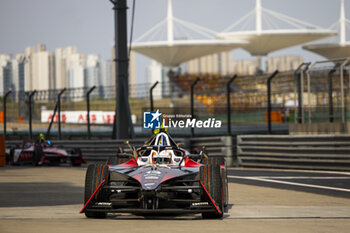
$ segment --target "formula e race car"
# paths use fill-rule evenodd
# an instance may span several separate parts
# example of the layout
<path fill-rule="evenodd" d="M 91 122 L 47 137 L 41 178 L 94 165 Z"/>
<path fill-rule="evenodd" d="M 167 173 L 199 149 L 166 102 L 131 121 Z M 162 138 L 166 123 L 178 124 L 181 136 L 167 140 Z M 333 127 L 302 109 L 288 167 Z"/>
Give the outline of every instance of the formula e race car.
<path fill-rule="evenodd" d="M 89 218 L 105 218 L 108 213 L 130 213 L 140 215 L 178 214 L 201 213 L 203 218 L 222 218 L 228 202 L 228 195 L 227 176 L 224 157 L 209 157 L 202 151 L 197 154 L 192 154 L 177 145 L 167 133 L 161 131 L 150 138 L 145 145 L 137 149 L 132 148 L 132 153 L 119 153 L 114 157 L 109 158 L 106 165 L 102 164 L 90 164 L 87 169 L 85 183 L 85 204 L 81 211 Z"/>
<path fill-rule="evenodd" d="M 52 145 L 50 141 L 39 143 L 35 143 L 28 141 L 23 143 L 22 147 L 18 146 L 10 149 L 7 158 L 8 164 L 10 165 L 31 164 L 35 166 L 41 165 L 45 164 L 54 165 L 62 163 L 70 163 L 74 166 L 79 166 L 83 163 L 86 163 L 82 156 L 81 150 L 77 148 L 72 150 L 68 154 L 66 150 L 57 148 Z"/>

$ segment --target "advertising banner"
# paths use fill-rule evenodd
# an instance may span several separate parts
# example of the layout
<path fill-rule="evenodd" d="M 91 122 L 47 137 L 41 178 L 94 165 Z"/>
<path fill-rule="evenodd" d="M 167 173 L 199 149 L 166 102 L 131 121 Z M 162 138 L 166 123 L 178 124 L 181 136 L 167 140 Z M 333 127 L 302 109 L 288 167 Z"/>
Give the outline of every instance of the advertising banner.
<path fill-rule="evenodd" d="M 87 112 L 85 111 L 61 111 L 61 122 L 64 123 L 85 124 L 87 123 Z M 110 112 L 104 111 L 90 111 L 90 120 L 91 124 L 112 124 L 114 120 L 115 112 L 111 111 Z M 43 110 L 41 113 L 41 122 L 44 123 L 48 123 L 50 122 L 52 117 L 53 117 L 53 111 L 47 110 Z M 54 122 L 58 122 L 58 113 L 56 113 L 54 117 Z"/>

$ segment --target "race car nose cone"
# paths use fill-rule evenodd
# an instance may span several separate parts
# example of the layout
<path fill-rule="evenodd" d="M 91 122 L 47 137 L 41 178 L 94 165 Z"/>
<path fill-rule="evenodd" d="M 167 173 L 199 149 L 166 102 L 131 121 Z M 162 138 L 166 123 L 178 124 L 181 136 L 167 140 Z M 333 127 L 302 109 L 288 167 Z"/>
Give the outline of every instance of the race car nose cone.
<path fill-rule="evenodd" d="M 162 178 L 164 177 L 164 173 L 161 172 L 154 169 L 152 169 L 142 174 L 141 181 L 142 188 L 145 190 L 153 190 L 157 188 L 161 182 Z"/>

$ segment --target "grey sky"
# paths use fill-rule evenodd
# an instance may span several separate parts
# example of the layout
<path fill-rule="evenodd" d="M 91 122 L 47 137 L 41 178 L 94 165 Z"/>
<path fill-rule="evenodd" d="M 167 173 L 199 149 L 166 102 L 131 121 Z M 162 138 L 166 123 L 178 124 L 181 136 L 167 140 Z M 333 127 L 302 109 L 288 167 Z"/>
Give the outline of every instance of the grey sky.
<path fill-rule="evenodd" d="M 74 45 L 78 47 L 78 52 L 86 54 L 92 53 L 101 55 L 103 58 L 110 59 L 113 42 L 114 27 L 112 5 L 108 0 L 0 0 L 0 53 L 23 53 L 26 46 L 35 46 L 40 43 L 45 43 L 48 50 L 52 51 L 56 48 Z M 220 32 L 254 8 L 255 0 L 173 0 L 173 8 L 174 16 Z M 324 27 L 328 27 L 337 20 L 339 16 L 340 0 L 262 0 L 263 7 Z M 136 0 L 136 10 L 134 32 L 134 38 L 138 37 L 166 16 L 167 0 Z M 271 53 L 270 56 L 293 55 L 302 55 L 306 61 L 321 60 L 319 56 L 303 50 L 299 46 Z M 138 58 L 137 62 L 139 81 L 143 78 L 144 65 L 148 63 L 146 59 Z M 241 50 L 236 50 L 233 55 L 236 60 L 251 58 L 249 54 Z M 350 0 L 345 0 L 346 15 L 350 17 Z M 133 0 L 128 0 L 128 5 L 131 6 Z M 130 17 L 131 10 L 128 11 Z"/>

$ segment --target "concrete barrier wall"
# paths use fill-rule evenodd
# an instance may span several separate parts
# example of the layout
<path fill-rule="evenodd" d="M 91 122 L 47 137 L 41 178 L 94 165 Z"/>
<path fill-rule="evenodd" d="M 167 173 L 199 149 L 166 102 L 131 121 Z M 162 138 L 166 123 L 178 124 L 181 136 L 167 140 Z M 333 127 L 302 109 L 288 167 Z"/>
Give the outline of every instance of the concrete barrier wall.
<path fill-rule="evenodd" d="M 238 162 L 240 166 L 251 167 L 289 168 L 304 169 L 338 170 L 350 171 L 350 134 L 344 135 L 332 135 L 327 135 L 242 135 L 237 137 L 237 150 Z"/>
<path fill-rule="evenodd" d="M 118 148 L 121 147 L 125 150 L 130 150 L 129 146 L 125 142 L 125 140 L 56 140 L 51 142 L 56 146 L 65 149 L 68 151 L 74 148 L 80 148 L 82 152 L 84 159 L 89 162 L 102 161 L 106 161 L 110 156 L 114 156 Z M 226 157 L 227 163 L 230 166 L 232 162 L 232 156 L 234 156 L 234 150 L 231 148 L 235 148 L 236 143 L 234 137 L 198 137 L 194 138 L 175 138 L 176 142 L 181 144 L 181 146 L 193 152 L 196 147 L 201 150 L 204 145 L 205 150 L 209 156 L 222 156 Z M 23 141 L 19 140 L 6 140 L 6 147 L 22 146 Z M 130 144 L 136 148 L 142 146 L 146 140 L 146 138 L 142 139 L 136 139 L 130 140 Z"/>
<path fill-rule="evenodd" d="M 318 123 L 306 124 L 308 123 L 302 124 L 289 124 L 289 133 L 292 135 L 306 135 L 331 134 L 350 134 L 350 124 L 349 122 L 345 123 L 337 122 L 331 123 L 328 122 L 324 123 Z"/>

